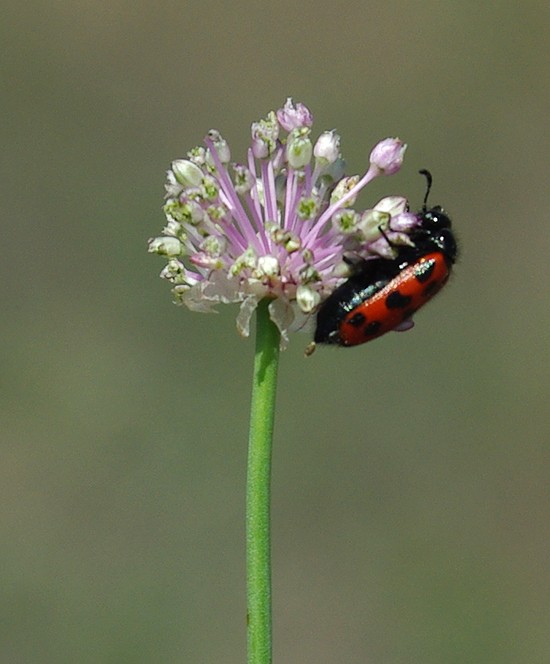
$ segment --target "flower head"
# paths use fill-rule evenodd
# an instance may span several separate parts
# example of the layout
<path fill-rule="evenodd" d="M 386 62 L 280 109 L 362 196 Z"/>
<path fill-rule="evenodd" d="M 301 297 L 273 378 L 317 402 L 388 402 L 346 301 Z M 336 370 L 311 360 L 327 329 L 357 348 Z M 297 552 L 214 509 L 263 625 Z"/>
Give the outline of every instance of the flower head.
<path fill-rule="evenodd" d="M 248 336 L 250 319 L 259 301 L 270 297 L 270 316 L 280 330 L 283 346 L 288 340 L 288 331 L 304 326 L 321 302 L 345 279 L 347 266 L 344 257 L 351 255 L 357 258 L 392 257 L 394 246 L 410 242 L 408 234 L 418 222 L 417 216 L 408 212 L 407 200 L 393 195 L 383 199 L 371 209 L 358 211 L 353 207 L 359 192 L 376 176 L 393 174 L 400 168 L 406 146 L 398 139 L 384 139 L 370 153 L 369 166 L 363 175 L 344 176 L 344 163 L 340 151 L 340 137 L 333 131 L 323 132 L 314 144 L 311 137 L 312 115 L 304 105 L 288 99 L 283 108 L 252 124 L 251 143 L 245 163 L 232 163 L 229 147 L 218 131 L 210 130 L 204 140 L 204 146 L 193 148 L 184 159 L 175 159 L 167 173 L 165 213 L 167 220 L 162 236 L 149 240 L 149 251 L 165 256 L 168 261 L 160 276 L 171 283 L 176 302 L 196 311 L 208 312 L 218 303 L 241 303 L 236 325 L 242 334 Z"/>

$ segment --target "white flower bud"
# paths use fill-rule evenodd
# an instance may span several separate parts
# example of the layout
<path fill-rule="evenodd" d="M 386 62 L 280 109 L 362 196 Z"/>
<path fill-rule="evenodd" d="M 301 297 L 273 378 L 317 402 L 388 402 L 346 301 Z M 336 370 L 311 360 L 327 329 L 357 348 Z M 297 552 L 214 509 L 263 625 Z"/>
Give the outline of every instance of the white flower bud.
<path fill-rule="evenodd" d="M 252 134 L 252 150 L 255 157 L 259 159 L 265 158 L 273 153 L 277 145 L 277 141 L 279 132 L 279 125 L 275 114 L 272 110 L 266 118 L 252 124 L 251 130 Z"/>
<path fill-rule="evenodd" d="M 203 177 L 203 173 L 199 167 L 189 160 L 179 159 L 172 162 L 172 171 L 177 181 L 184 186 L 198 186 L 201 184 Z"/>
<path fill-rule="evenodd" d="M 309 137 L 310 130 L 306 128 L 300 128 L 292 131 L 288 138 L 287 147 L 287 157 L 289 165 L 294 169 L 300 169 L 307 165 L 311 160 L 313 149 L 311 141 Z"/>
<path fill-rule="evenodd" d="M 308 286 L 304 284 L 300 284 L 297 288 L 296 293 L 296 299 L 298 306 L 303 313 L 310 313 L 317 307 L 320 302 L 320 297 L 319 293 Z"/>
<path fill-rule="evenodd" d="M 229 163 L 231 156 L 229 147 L 227 141 L 223 138 L 218 130 L 212 129 L 208 133 L 208 139 L 213 143 L 220 161 L 224 165 Z M 214 166 L 210 153 L 208 151 L 207 160 L 210 166 Z"/>
<path fill-rule="evenodd" d="M 283 108 L 277 111 L 277 118 L 280 124 L 285 130 L 289 132 L 296 128 L 305 127 L 311 127 L 313 122 L 313 118 L 311 113 L 305 105 L 299 102 L 295 106 L 291 99 L 293 98 L 288 97 Z"/>
<path fill-rule="evenodd" d="M 333 131 L 326 131 L 319 136 L 314 148 L 314 155 L 319 161 L 322 166 L 325 166 L 334 163 L 338 158 L 340 154 L 340 136 Z"/>
<path fill-rule="evenodd" d="M 399 170 L 403 161 L 403 156 L 407 146 L 399 138 L 387 138 L 378 143 L 371 152 L 370 157 L 370 163 L 378 168 L 385 175 L 389 175 L 393 174 Z"/>
<path fill-rule="evenodd" d="M 148 249 L 149 253 L 155 253 L 169 257 L 176 257 L 183 254 L 183 246 L 178 238 L 170 236 L 162 236 L 160 237 L 149 239 Z"/>

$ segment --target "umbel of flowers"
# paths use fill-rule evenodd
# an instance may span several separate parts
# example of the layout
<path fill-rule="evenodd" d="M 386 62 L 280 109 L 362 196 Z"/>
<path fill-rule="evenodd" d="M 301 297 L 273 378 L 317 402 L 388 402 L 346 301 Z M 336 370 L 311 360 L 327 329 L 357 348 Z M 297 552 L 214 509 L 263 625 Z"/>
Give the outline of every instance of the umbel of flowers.
<path fill-rule="evenodd" d="M 168 260 L 160 275 L 171 283 L 175 301 L 195 311 L 210 312 L 218 303 L 241 303 L 236 325 L 241 334 L 248 337 L 250 320 L 260 300 L 270 298 L 269 315 L 279 329 L 283 346 L 287 343 L 289 331 L 303 327 L 322 301 L 346 278 L 349 268 L 343 257 L 365 258 L 380 257 L 392 258 L 395 246 L 410 243 L 409 233 L 419 223 L 416 215 L 408 211 L 407 199 L 399 196 L 385 197 L 370 209 L 358 210 L 354 207 L 358 193 L 377 176 L 393 174 L 399 170 L 406 146 L 397 138 L 385 138 L 372 149 L 367 170 L 361 175 L 344 175 L 345 164 L 340 151 L 340 137 L 333 131 L 325 131 L 314 141 L 312 137 L 313 116 L 305 106 L 288 99 L 281 109 L 252 124 L 250 147 L 243 163 L 233 162 L 228 144 L 217 130 L 209 130 L 203 145 L 190 150 L 185 158 L 174 160 L 167 174 L 165 212 L 167 220 L 162 236 L 149 240 L 149 251 L 163 256 Z"/>

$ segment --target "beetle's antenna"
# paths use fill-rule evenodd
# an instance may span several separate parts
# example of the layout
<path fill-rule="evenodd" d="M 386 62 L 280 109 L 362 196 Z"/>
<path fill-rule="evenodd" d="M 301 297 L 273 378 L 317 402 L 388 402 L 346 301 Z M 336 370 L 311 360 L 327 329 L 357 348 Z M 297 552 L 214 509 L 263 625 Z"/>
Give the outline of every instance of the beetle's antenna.
<path fill-rule="evenodd" d="M 427 169 L 423 169 L 418 172 L 422 175 L 426 177 L 427 182 L 427 186 L 422 209 L 423 212 L 426 212 L 427 208 L 427 203 L 432 184 L 432 175 Z"/>

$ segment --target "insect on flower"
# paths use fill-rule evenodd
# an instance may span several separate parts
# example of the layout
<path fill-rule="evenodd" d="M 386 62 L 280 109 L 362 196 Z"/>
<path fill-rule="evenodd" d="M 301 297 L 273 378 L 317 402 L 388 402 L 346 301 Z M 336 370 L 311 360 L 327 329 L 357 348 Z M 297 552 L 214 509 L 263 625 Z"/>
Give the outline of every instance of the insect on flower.
<path fill-rule="evenodd" d="M 251 317 L 261 299 L 270 298 L 269 314 L 281 333 L 281 345 L 287 345 L 289 331 L 303 328 L 315 320 L 316 312 L 349 275 L 349 255 L 360 261 L 394 259 L 395 248 L 414 245 L 413 234 L 421 224 L 418 216 L 409 212 L 406 198 L 398 196 L 385 197 L 370 209 L 356 211 L 354 207 L 358 193 L 377 176 L 395 174 L 401 166 L 406 145 L 396 138 L 388 138 L 378 143 L 370 153 L 368 168 L 362 175 L 345 176 L 345 166 L 340 150 L 340 137 L 333 131 L 323 131 L 314 142 L 312 135 L 313 116 L 305 106 L 288 99 L 281 109 L 252 124 L 250 146 L 243 163 L 232 162 L 229 145 L 217 130 L 209 130 L 203 145 L 190 150 L 184 158 L 174 160 L 167 174 L 165 212 L 167 221 L 162 235 L 149 241 L 149 251 L 164 256 L 167 261 L 160 276 L 171 283 L 175 301 L 195 311 L 210 312 L 219 303 L 240 303 L 237 326 L 241 335 L 248 336 Z"/>
<path fill-rule="evenodd" d="M 413 326 L 412 315 L 432 298 L 446 283 L 457 255 L 457 244 L 451 229 L 451 220 L 440 206 L 427 209 L 427 201 L 432 182 L 432 176 L 427 170 L 419 171 L 427 178 L 427 187 L 423 207 L 417 216 L 418 224 L 409 233 L 410 244 L 395 246 L 384 231 L 383 235 L 389 247 L 394 251 L 394 257 L 358 261 L 352 268 L 352 276 L 335 290 L 323 303 L 318 311 L 314 343 L 322 343 L 353 346 L 375 339 L 392 330 L 405 331 Z M 306 353 L 311 354 L 315 346 L 311 344 Z"/>

